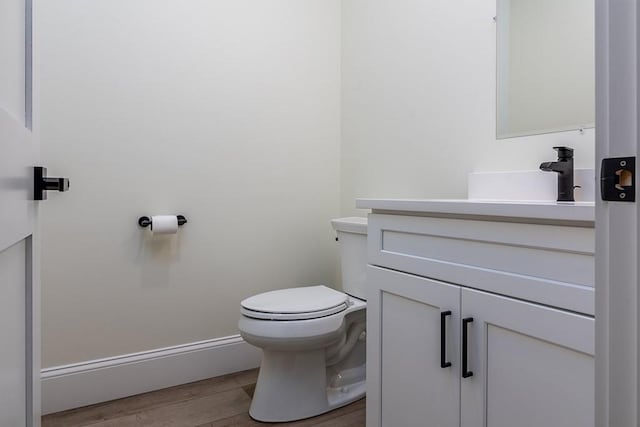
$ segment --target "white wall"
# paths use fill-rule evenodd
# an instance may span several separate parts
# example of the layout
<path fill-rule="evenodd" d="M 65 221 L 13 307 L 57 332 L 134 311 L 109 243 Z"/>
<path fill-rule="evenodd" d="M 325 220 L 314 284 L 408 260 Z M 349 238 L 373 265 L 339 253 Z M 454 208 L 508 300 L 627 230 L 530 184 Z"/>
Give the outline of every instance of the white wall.
<path fill-rule="evenodd" d="M 236 334 L 240 300 L 257 292 L 301 284 L 333 283 L 336 279 L 337 253 L 329 220 L 339 214 L 340 60 L 340 4 L 338 0 L 135 0 L 62 0 L 38 2 L 42 43 L 42 110 L 43 160 L 51 174 L 71 177 L 71 192 L 52 195 L 42 206 L 43 367 L 48 367 Z M 140 214 L 182 213 L 190 220 L 177 237 L 151 240 L 136 224 Z"/>
<path fill-rule="evenodd" d="M 44 160 L 51 173 L 71 176 L 72 190 L 43 202 L 43 314 L 44 366 L 53 366 L 235 334 L 239 300 L 256 292 L 299 284 L 336 281 L 337 254 L 328 220 L 337 215 L 366 214 L 353 208 L 355 197 L 465 198 L 469 171 L 536 169 L 540 162 L 556 158 L 551 146 L 565 144 L 576 147 L 576 167 L 593 167 L 594 131 L 555 134 L 496 141 L 495 136 L 495 2 L 491 0 L 191 0 L 187 2 L 152 0 L 62 0 L 42 3 L 42 101 Z M 191 220 L 175 240 L 149 240 L 135 223 L 140 214 L 183 213 Z"/>
<path fill-rule="evenodd" d="M 361 197 L 465 198 L 467 189 L 467 174 L 472 171 L 533 170 L 543 161 L 555 160 L 554 145 L 569 145 L 576 149 L 576 168 L 594 167 L 594 131 L 589 129 L 584 135 L 572 132 L 496 141 L 496 77 L 495 0 L 374 0 L 343 0 L 342 5 L 342 77 L 343 87 L 342 110 L 342 179 L 341 208 L 343 214 L 365 214 L 354 209 L 354 198 Z"/>

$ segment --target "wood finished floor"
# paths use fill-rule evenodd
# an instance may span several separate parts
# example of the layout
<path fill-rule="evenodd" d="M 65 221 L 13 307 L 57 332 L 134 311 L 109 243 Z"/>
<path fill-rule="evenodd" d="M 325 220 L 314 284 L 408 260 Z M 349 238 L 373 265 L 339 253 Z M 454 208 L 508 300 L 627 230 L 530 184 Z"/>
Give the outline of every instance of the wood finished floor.
<path fill-rule="evenodd" d="M 237 427 L 264 426 L 317 427 L 365 427 L 365 399 L 323 415 L 298 422 L 266 424 L 254 421 L 249 417 L 248 412 L 257 377 L 258 370 L 251 370 L 130 397 L 49 415 L 42 418 L 42 427 L 131 427 L 135 426 L 156 427 Z"/>

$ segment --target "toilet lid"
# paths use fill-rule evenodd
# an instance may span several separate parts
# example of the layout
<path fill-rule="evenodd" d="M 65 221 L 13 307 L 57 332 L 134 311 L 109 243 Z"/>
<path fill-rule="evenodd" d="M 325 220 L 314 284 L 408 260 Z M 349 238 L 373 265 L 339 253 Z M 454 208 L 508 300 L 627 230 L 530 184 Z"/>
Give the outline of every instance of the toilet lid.
<path fill-rule="evenodd" d="M 302 320 L 318 318 L 341 312 L 348 307 L 348 296 L 325 286 L 314 286 L 310 287 L 293 288 L 267 292 L 248 298 L 241 302 L 241 311 L 244 316 L 260 319 L 271 320 Z"/>

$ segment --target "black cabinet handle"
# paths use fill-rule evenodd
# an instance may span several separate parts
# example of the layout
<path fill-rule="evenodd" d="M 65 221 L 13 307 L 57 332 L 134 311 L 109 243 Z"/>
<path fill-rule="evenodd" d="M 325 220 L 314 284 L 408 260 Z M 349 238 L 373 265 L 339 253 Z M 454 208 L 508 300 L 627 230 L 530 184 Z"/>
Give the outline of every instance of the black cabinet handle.
<path fill-rule="evenodd" d="M 471 317 L 462 320 L 462 347 L 463 345 L 462 352 L 462 378 L 468 378 L 473 376 L 473 372 L 468 370 L 468 324 L 475 320 Z"/>
<path fill-rule="evenodd" d="M 441 312 L 441 368 L 447 368 L 452 366 L 451 362 L 446 360 L 446 318 L 453 313 L 450 311 Z"/>

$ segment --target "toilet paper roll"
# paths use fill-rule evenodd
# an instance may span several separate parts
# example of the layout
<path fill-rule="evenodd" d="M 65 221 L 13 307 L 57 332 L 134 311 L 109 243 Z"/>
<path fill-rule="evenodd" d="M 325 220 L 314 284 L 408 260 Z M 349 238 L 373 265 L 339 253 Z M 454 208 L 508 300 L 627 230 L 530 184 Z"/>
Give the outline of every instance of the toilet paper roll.
<path fill-rule="evenodd" d="M 178 221 L 177 216 L 173 215 L 160 215 L 156 216 L 152 216 L 151 219 L 152 220 L 151 227 L 151 233 L 159 235 L 176 234 L 178 230 Z"/>

